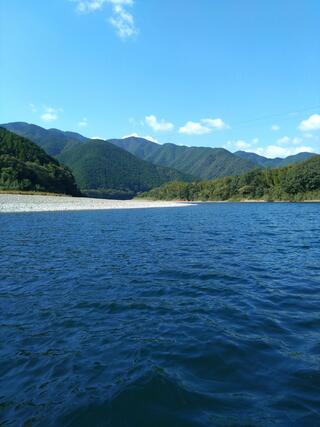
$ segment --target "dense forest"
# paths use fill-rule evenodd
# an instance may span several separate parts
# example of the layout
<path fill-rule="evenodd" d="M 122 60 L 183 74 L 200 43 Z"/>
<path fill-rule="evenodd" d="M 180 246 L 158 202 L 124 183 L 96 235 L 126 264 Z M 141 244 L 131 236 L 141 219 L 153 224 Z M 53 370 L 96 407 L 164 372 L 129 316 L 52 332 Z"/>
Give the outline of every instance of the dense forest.
<path fill-rule="evenodd" d="M 72 170 L 78 186 L 84 195 L 103 198 L 130 199 L 140 192 L 147 191 L 152 188 L 173 180 L 192 180 L 190 176 L 173 169 L 152 164 L 107 141 L 87 138 L 75 132 L 67 132 L 56 129 L 45 129 L 39 126 L 22 122 L 14 122 L 2 125 L 7 129 L 30 140 L 45 150 L 48 154 L 52 155 Z"/>
<path fill-rule="evenodd" d="M 190 180 L 190 177 L 172 169 L 154 165 L 138 158 L 126 151 L 106 141 L 100 140 L 88 140 L 88 142 L 81 143 L 63 152 L 58 158 L 63 163 L 69 166 L 73 172 L 77 183 L 84 194 L 94 197 L 115 198 L 131 198 L 140 192 L 146 191 L 169 181 L 178 180 Z"/>
<path fill-rule="evenodd" d="M 283 200 L 311 197 L 305 193 L 317 191 L 304 188 L 297 189 L 297 182 L 303 183 L 304 179 L 300 176 L 309 173 L 304 168 L 310 169 L 312 162 L 297 168 L 286 168 L 292 164 L 299 164 L 314 155 L 310 153 L 302 153 L 284 158 L 269 159 L 254 153 L 241 152 L 232 153 L 222 148 L 180 146 L 172 144 L 159 144 L 143 138 L 135 137 L 107 140 L 92 140 L 74 132 L 67 132 L 56 129 L 45 129 L 39 126 L 22 122 L 13 122 L 2 126 L 34 143 L 46 151 L 41 150 L 36 146 L 27 146 L 28 156 L 37 148 L 37 162 L 26 163 L 25 159 L 12 154 L 10 159 L 2 157 L 1 188 L 21 189 L 40 188 L 57 188 L 57 182 L 65 182 L 68 175 L 74 188 L 74 182 L 68 166 L 74 175 L 76 183 L 84 195 L 95 197 L 123 199 L 131 198 L 140 193 L 155 189 L 147 194 L 155 198 L 201 200 L 254 199 Z M 46 166 L 46 173 L 39 169 L 40 160 L 44 155 L 51 166 L 50 175 Z M 54 183 L 50 184 L 52 178 L 53 168 L 55 172 Z M 8 155 L 7 149 L 3 148 L 3 155 Z M 57 161 L 66 165 L 68 167 L 61 167 Z M 60 184 L 59 192 L 67 192 L 61 188 Z M 291 186 L 295 179 L 295 189 Z M 162 184 L 168 184 L 158 189 Z M 49 157 L 46 153 L 56 158 Z"/>
<path fill-rule="evenodd" d="M 151 163 L 162 166 L 173 168 L 183 173 L 191 175 L 196 179 L 213 179 L 219 177 L 237 175 L 253 169 L 257 166 L 249 160 L 240 157 L 235 155 L 223 148 L 197 147 L 179 146 L 171 143 L 163 144 L 157 144 L 142 138 L 130 137 L 123 139 L 114 139 L 109 141 L 112 143 Z"/>
<path fill-rule="evenodd" d="M 198 181 L 190 183 L 178 182 L 173 182 L 152 190 L 142 195 L 142 197 L 154 199 L 167 200 L 205 201 L 244 200 L 290 201 L 309 200 L 320 199 L 320 156 L 314 156 L 304 162 L 286 167 L 274 169 L 256 169 L 239 176 L 222 178 L 209 181 Z"/>
<path fill-rule="evenodd" d="M 29 191 L 57 193 L 72 195 L 81 195 L 77 187 L 73 175 L 69 169 L 59 164 L 57 160 L 45 153 L 45 151 L 32 142 L 25 138 L 19 136 L 0 127 L 0 191 Z"/>

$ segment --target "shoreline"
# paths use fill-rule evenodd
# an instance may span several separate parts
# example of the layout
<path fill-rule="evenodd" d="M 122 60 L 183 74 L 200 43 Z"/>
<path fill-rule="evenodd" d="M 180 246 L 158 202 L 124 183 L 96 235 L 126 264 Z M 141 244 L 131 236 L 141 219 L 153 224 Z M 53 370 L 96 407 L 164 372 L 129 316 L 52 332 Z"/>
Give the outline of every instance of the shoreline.
<path fill-rule="evenodd" d="M 320 199 L 295 200 L 269 200 L 259 199 L 255 200 L 253 199 L 231 200 L 233 199 L 225 200 L 194 200 L 190 201 L 182 200 L 176 199 L 178 200 L 172 200 L 172 202 L 183 203 L 195 204 L 212 203 L 320 203 Z M 150 201 L 158 201 L 155 199 L 145 199 L 143 200 Z"/>
<path fill-rule="evenodd" d="M 49 195 L 28 195 L 0 193 L 0 213 L 47 212 L 79 211 L 96 210 L 134 209 L 162 208 L 181 207 L 188 207 L 194 205 L 194 203 L 170 201 L 147 201 L 134 199 L 130 200 L 100 199 L 78 197 Z"/>

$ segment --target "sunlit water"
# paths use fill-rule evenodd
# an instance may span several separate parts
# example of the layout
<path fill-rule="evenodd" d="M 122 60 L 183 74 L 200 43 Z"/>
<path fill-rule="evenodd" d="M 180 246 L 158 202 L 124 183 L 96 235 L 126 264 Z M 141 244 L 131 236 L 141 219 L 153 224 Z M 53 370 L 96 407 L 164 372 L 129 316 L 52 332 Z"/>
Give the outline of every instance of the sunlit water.
<path fill-rule="evenodd" d="M 207 204 L 185 208 L 109 211 L 1 214 L 0 222 L 0 426 L 153 426 L 315 426 L 320 425 L 320 204 L 286 204 Z"/>

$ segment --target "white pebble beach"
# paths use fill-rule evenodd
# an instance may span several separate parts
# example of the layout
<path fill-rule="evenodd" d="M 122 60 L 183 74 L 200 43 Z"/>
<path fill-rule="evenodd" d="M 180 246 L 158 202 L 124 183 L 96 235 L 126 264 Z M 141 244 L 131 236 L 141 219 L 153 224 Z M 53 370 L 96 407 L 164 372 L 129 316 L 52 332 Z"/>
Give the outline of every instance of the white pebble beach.
<path fill-rule="evenodd" d="M 152 208 L 184 207 L 192 205 L 189 203 L 161 201 L 137 200 L 120 200 L 104 199 L 88 198 L 61 196 L 32 195 L 0 194 L 0 213 L 29 212 L 62 211 L 98 210 L 123 209 Z"/>

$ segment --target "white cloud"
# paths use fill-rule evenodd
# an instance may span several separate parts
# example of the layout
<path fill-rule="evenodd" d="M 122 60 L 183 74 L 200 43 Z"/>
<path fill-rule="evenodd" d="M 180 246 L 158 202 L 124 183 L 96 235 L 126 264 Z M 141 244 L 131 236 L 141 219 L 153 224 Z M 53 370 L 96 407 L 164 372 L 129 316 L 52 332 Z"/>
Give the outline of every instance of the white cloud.
<path fill-rule="evenodd" d="M 113 15 L 109 19 L 109 21 L 116 30 L 117 34 L 121 39 L 125 39 L 133 36 L 137 34 L 137 29 L 134 20 L 134 16 L 125 8 L 128 7 L 133 6 L 134 2 L 133 0 L 70 0 L 77 3 L 76 10 L 81 13 L 88 13 L 97 11 L 102 10 L 103 6 L 107 3 L 112 6 Z"/>
<path fill-rule="evenodd" d="M 282 157 L 285 157 L 297 154 L 301 152 L 314 152 L 313 148 L 309 146 L 284 147 L 283 147 L 276 145 L 270 145 L 266 147 L 260 147 L 251 151 L 268 158 Z"/>
<path fill-rule="evenodd" d="M 211 133 L 212 129 L 198 122 L 188 121 L 185 125 L 179 128 L 179 133 L 190 135 L 201 135 Z"/>
<path fill-rule="evenodd" d="M 106 0 L 71 0 L 74 1 L 77 3 L 77 11 L 83 13 L 88 12 L 92 12 L 101 9 Z"/>
<path fill-rule="evenodd" d="M 220 118 L 211 119 L 207 118 L 209 119 L 202 119 L 201 122 L 210 127 L 214 129 L 215 129 L 221 130 L 226 129 L 230 127 Z"/>
<path fill-rule="evenodd" d="M 133 15 L 124 8 L 123 4 L 131 5 L 133 2 L 128 3 L 118 2 L 115 0 L 109 0 L 113 5 L 113 16 L 108 20 L 116 30 L 118 35 L 121 39 L 125 39 L 133 36 L 137 34 L 137 28 L 136 28 Z"/>
<path fill-rule="evenodd" d="M 296 137 L 291 138 L 287 136 L 283 136 L 277 140 L 277 143 L 281 145 L 298 145 L 303 143 L 303 142 L 302 138 Z"/>
<path fill-rule="evenodd" d="M 83 127 L 81 128 L 86 127 L 88 126 L 88 122 L 87 118 L 83 118 L 82 120 L 77 123 L 78 127 Z"/>
<path fill-rule="evenodd" d="M 141 138 L 146 139 L 152 142 L 160 144 L 159 143 L 159 141 L 155 138 L 149 135 L 143 136 L 141 136 L 137 133 L 130 133 L 132 134 L 125 135 L 120 139 L 125 139 L 131 137 Z"/>
<path fill-rule="evenodd" d="M 302 121 L 299 125 L 299 130 L 306 132 L 310 131 L 319 130 L 320 130 L 320 114 L 313 114 L 307 119 Z"/>
<path fill-rule="evenodd" d="M 98 136 L 93 136 L 89 139 L 98 140 L 106 140 L 106 138 Z"/>
<path fill-rule="evenodd" d="M 254 138 L 249 142 L 240 139 L 238 140 L 231 140 L 227 141 L 223 147 L 224 148 L 232 151 L 236 149 L 237 150 L 248 151 L 252 151 L 252 145 L 256 144 L 260 141 L 259 140 L 258 138 Z"/>
<path fill-rule="evenodd" d="M 271 130 L 275 132 L 280 130 L 280 126 L 276 124 L 274 124 L 271 126 Z"/>
<path fill-rule="evenodd" d="M 289 144 L 291 140 L 288 136 L 284 136 L 280 138 L 277 141 L 277 143 L 282 145 Z"/>
<path fill-rule="evenodd" d="M 169 131 L 173 129 L 174 127 L 174 125 L 173 124 L 162 119 L 163 120 L 158 121 L 157 117 L 153 115 L 150 115 L 145 117 L 145 121 L 149 127 L 150 127 L 155 131 Z"/>
<path fill-rule="evenodd" d="M 52 107 L 44 107 L 44 111 L 42 115 L 40 117 L 43 121 L 47 122 L 56 121 L 58 118 L 58 112 L 62 110 L 58 109 L 56 109 Z"/>
<path fill-rule="evenodd" d="M 132 134 L 125 135 L 121 137 L 121 139 L 125 139 L 130 137 L 134 137 L 138 138 L 139 137 L 138 133 L 130 133 Z"/>
<path fill-rule="evenodd" d="M 234 144 L 238 149 L 243 150 L 247 149 L 251 147 L 251 144 L 246 142 L 247 141 L 241 140 L 239 140 L 234 143 Z"/>
<path fill-rule="evenodd" d="M 229 127 L 222 119 L 218 118 L 214 119 L 206 118 L 207 119 L 202 119 L 198 122 L 189 121 L 183 126 L 179 128 L 179 133 L 190 135 L 201 135 L 210 133 L 214 130 L 219 130 L 228 129 Z"/>

